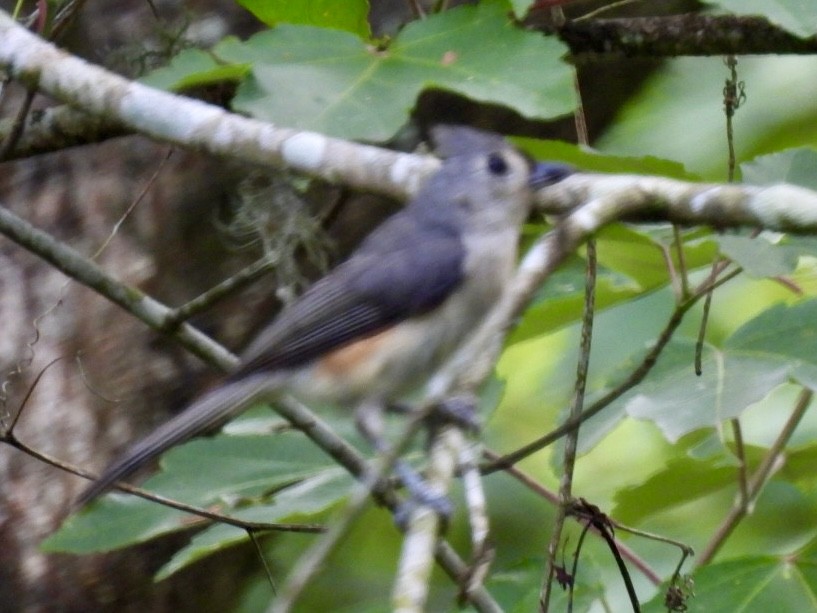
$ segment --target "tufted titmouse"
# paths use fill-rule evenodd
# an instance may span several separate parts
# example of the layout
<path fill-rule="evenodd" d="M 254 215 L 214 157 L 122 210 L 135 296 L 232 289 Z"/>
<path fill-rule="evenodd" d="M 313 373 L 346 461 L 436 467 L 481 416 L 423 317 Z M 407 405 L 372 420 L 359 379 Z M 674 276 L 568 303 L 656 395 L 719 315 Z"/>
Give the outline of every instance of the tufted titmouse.
<path fill-rule="evenodd" d="M 233 416 L 257 402 L 287 392 L 308 403 L 314 402 L 355 407 L 368 403 L 388 405 L 424 381 L 479 323 L 501 294 L 514 269 L 520 228 L 530 211 L 532 189 L 562 180 L 571 170 L 559 164 L 533 164 L 500 136 L 465 127 L 439 126 L 432 132 L 437 151 L 444 161 L 409 204 L 373 231 L 349 258 L 316 283 L 272 322 L 243 352 L 239 368 L 220 386 L 206 393 L 181 413 L 126 451 L 80 496 L 79 504 L 87 503 L 112 485 L 170 447 Z"/>

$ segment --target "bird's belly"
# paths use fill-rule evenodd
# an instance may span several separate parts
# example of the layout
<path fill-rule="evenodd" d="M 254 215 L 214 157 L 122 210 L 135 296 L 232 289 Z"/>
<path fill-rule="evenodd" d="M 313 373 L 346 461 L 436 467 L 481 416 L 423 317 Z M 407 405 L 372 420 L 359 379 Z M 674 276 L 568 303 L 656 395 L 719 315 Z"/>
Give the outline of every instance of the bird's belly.
<path fill-rule="evenodd" d="M 398 324 L 390 328 L 332 351 L 293 374 L 288 387 L 293 394 L 308 403 L 337 404 L 355 406 L 363 401 L 387 402 L 400 399 L 418 388 L 477 325 L 487 309 L 477 308 L 454 301 L 443 305 L 430 313 Z"/>

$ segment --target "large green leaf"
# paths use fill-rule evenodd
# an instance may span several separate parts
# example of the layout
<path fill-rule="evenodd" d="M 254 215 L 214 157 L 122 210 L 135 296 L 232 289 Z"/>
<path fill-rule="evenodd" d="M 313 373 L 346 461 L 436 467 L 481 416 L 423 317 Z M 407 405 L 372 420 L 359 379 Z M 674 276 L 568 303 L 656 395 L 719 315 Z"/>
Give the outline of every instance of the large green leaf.
<path fill-rule="evenodd" d="M 235 512 L 232 516 L 246 521 L 259 522 L 281 522 L 309 518 L 324 511 L 342 500 L 349 491 L 353 478 L 342 468 L 327 469 L 276 494 L 271 504 L 255 505 Z M 204 557 L 221 550 L 246 541 L 248 537 L 246 531 L 226 524 L 216 524 L 193 537 L 188 545 L 175 553 L 172 559 L 157 572 L 156 580 L 161 580 Z"/>
<path fill-rule="evenodd" d="M 314 130 L 342 137 L 382 142 L 395 134 L 408 118 L 418 96 L 426 88 L 448 89 L 479 101 L 509 106 L 529 118 L 548 119 L 571 112 L 576 103 L 571 68 L 561 59 L 569 49 L 557 39 L 521 29 L 508 20 L 506 3 L 501 0 L 486 0 L 477 6 L 461 6 L 409 24 L 385 46 L 376 46 L 350 32 L 324 27 L 284 24 L 243 41 L 227 37 L 210 52 L 192 49 L 181 52 L 169 65 L 146 76 L 142 81 L 155 87 L 178 90 L 222 80 L 237 80 L 245 77 L 232 103 L 236 110 L 289 127 Z"/>
<path fill-rule="evenodd" d="M 719 0 L 706 2 L 709 4 L 714 4 L 730 12 L 741 15 L 757 15 L 765 17 L 770 21 L 800 36 L 810 36 L 817 33 L 817 11 L 813 2 L 805 0 Z"/>
<path fill-rule="evenodd" d="M 520 29 L 507 20 L 506 3 L 493 0 L 474 6 L 462 6 L 410 24 L 385 48 L 376 47 L 347 32 L 312 27 L 283 25 L 242 42 L 227 38 L 213 52 L 224 62 L 253 65 L 252 74 L 240 87 L 233 104 L 236 109 L 262 119 L 297 128 L 310 129 L 337 136 L 379 141 L 389 138 L 405 123 L 419 93 L 428 88 L 447 89 L 480 101 L 506 105 L 531 118 L 552 118 L 572 111 L 575 101 L 571 70 L 561 59 L 568 49 L 556 39 Z"/>
<path fill-rule="evenodd" d="M 163 471 L 145 482 L 144 488 L 180 501 L 208 508 L 215 504 L 224 509 L 225 503 L 249 499 L 263 501 L 275 491 L 306 479 L 322 478 L 330 472 L 333 476 L 338 467 L 328 457 L 300 433 L 287 432 L 272 436 L 234 436 L 222 435 L 207 439 L 199 439 L 173 449 L 164 456 L 162 462 Z M 190 515 L 137 497 L 121 494 L 109 494 L 85 510 L 68 518 L 59 530 L 42 544 L 49 551 L 69 551 L 77 553 L 108 550 L 141 542 L 162 534 L 190 528 Z M 270 512 L 268 518 L 281 514 Z"/>
<path fill-rule="evenodd" d="M 766 185 L 786 182 L 817 190 L 817 151 L 810 148 L 793 148 L 781 152 L 758 157 L 741 165 L 741 170 L 744 182 L 753 185 Z"/>
<path fill-rule="evenodd" d="M 544 559 L 532 558 L 519 561 L 505 568 L 497 568 L 491 574 L 486 586 L 491 594 L 497 599 L 503 610 L 513 613 L 520 613 L 538 610 L 539 598 L 543 571 L 545 564 Z M 572 610 L 578 613 L 592 610 L 604 597 L 604 588 L 597 561 L 585 553 L 580 561 L 578 575 L 575 580 Z M 564 611 L 568 605 L 569 592 L 555 584 L 550 604 L 553 611 Z M 566 560 L 567 564 L 572 564 L 572 558 Z"/>
<path fill-rule="evenodd" d="M 763 236 L 753 237 L 737 235 L 719 235 L 716 239 L 723 253 L 743 268 L 747 274 L 755 278 L 774 277 L 788 274 L 794 271 L 797 265 L 799 253 L 787 245 L 778 243 L 772 243 Z"/>
<path fill-rule="evenodd" d="M 670 441 L 675 441 L 683 435 L 703 427 L 716 425 L 724 420 L 737 417 L 750 405 L 759 401 L 778 385 L 790 379 L 811 387 L 817 386 L 817 300 L 812 299 L 793 306 L 777 305 L 765 311 L 739 328 L 721 347 L 707 345 L 704 352 L 701 377 L 693 372 L 694 341 L 674 339 L 662 354 L 649 378 L 639 387 L 620 399 L 630 416 L 654 421 Z"/>
<path fill-rule="evenodd" d="M 367 18 L 369 4 L 367 0 L 299 0 L 294 2 L 290 0 L 239 0 L 239 3 L 267 25 L 272 26 L 283 23 L 310 25 L 350 31 L 364 38 L 370 37 L 370 30 Z"/>
<path fill-rule="evenodd" d="M 725 613 L 800 613 L 817 609 L 817 558 L 814 542 L 802 551 L 787 556 L 755 556 L 736 559 L 710 565 L 696 572 L 694 576 L 694 596 L 687 601 L 688 612 Z M 645 612 L 656 613 L 665 611 L 663 591 L 641 610 Z"/>

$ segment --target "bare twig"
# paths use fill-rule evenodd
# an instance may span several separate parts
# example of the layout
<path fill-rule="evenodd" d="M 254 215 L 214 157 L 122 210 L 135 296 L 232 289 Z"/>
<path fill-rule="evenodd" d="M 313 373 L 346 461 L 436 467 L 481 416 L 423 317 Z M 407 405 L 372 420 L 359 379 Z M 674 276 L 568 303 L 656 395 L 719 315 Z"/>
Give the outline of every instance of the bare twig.
<path fill-rule="evenodd" d="M 274 266 L 274 261 L 266 255 L 203 293 L 171 311 L 168 316 L 167 329 L 173 329 L 182 322 L 207 309 L 220 300 L 230 295 L 270 271 Z"/>
<path fill-rule="evenodd" d="M 559 495 L 545 487 L 534 478 L 515 466 L 510 466 L 503 471 L 511 476 L 535 493 L 555 506 L 559 504 Z M 644 560 L 625 544 L 617 540 L 616 545 L 622 556 L 637 568 L 653 585 L 659 585 L 663 582 L 661 576 Z M 483 451 L 484 457 L 489 460 L 500 460 L 499 454 L 487 449 Z M 643 534 L 661 541 L 663 536 Z M 677 542 L 665 539 L 673 545 Z"/>
<path fill-rule="evenodd" d="M 574 389 L 568 419 L 578 419 L 583 411 L 592 340 L 592 333 L 595 314 L 595 296 L 597 261 L 595 241 L 587 241 L 587 259 L 585 281 L 585 297 L 582 318 L 581 337 Z M 561 541 L 563 527 L 569 507 L 572 503 L 572 484 L 576 458 L 579 431 L 578 427 L 566 436 L 563 454 L 563 463 L 559 494 L 559 509 L 556 516 L 548 549 L 547 570 L 543 579 L 540 597 L 540 610 L 548 611 L 556 568 L 556 557 Z"/>
<path fill-rule="evenodd" d="M 284 524 L 260 522 L 251 522 L 234 518 L 230 516 L 177 501 L 125 483 L 116 483 L 113 487 L 121 491 L 182 511 L 195 515 L 205 520 L 227 524 L 250 531 L 279 531 L 317 533 L 326 531 L 323 526 L 312 524 Z M 32 448 L 18 439 L 12 433 L 8 433 L 0 438 L 0 442 L 5 443 L 44 463 L 64 471 L 89 480 L 98 479 L 97 475 Z M 191 522 L 188 526 L 196 525 Z"/>
<path fill-rule="evenodd" d="M 765 485 L 775 470 L 779 468 L 784 449 L 810 404 L 814 394 L 810 389 L 804 388 L 799 394 L 792 413 L 749 481 L 748 488 L 748 496 L 746 500 L 738 499 L 713 536 L 706 545 L 696 561 L 696 567 L 704 566 L 711 561 L 740 522 L 750 511 Z"/>

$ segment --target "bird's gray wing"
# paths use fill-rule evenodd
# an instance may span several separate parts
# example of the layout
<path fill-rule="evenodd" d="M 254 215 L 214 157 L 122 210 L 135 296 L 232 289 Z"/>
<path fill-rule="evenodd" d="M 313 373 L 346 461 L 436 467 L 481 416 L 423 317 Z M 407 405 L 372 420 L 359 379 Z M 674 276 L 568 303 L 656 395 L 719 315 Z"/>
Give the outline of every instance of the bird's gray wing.
<path fill-rule="evenodd" d="M 243 353 L 241 366 L 230 378 L 241 378 L 255 372 L 298 366 L 349 342 L 375 333 L 412 316 L 428 312 L 442 303 L 459 285 L 463 278 L 464 247 L 457 232 L 448 223 L 420 227 L 421 223 L 399 213 L 379 227 L 352 257 L 310 288 L 278 317 Z"/>

